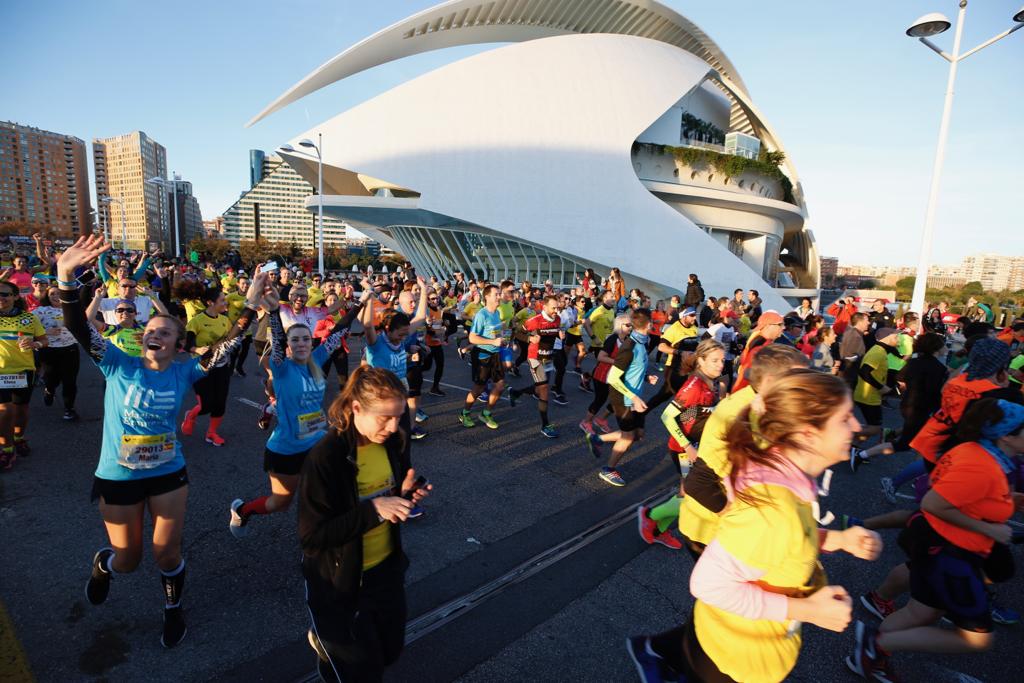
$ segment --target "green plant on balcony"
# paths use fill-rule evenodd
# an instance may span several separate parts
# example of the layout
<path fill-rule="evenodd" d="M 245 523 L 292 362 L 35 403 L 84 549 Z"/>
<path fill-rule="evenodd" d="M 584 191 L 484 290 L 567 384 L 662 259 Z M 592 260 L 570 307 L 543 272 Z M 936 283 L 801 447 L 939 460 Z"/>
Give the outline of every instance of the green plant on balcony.
<path fill-rule="evenodd" d="M 681 131 L 683 139 L 694 139 L 709 143 L 718 144 L 724 144 L 725 138 L 725 133 L 722 129 L 711 123 L 693 115 L 688 112 L 683 112 L 681 119 Z"/>

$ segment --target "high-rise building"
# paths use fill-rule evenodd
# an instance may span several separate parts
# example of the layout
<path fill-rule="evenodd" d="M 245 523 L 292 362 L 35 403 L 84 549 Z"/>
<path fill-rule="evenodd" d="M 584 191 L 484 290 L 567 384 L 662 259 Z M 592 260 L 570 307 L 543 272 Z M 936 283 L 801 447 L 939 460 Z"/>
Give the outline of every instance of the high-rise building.
<path fill-rule="evenodd" d="M 1024 256 L 1009 256 L 987 253 L 989 254 L 978 254 L 964 257 L 961 264 L 961 273 L 967 282 L 979 281 L 986 290 L 997 291 L 1009 290 L 1014 291 L 1024 289 Z"/>
<path fill-rule="evenodd" d="M 166 149 L 140 130 L 120 136 L 92 140 L 97 201 L 108 228 L 108 233 L 115 244 L 119 245 L 126 236 L 128 249 L 144 249 L 154 242 L 172 250 L 168 212 L 170 206 L 160 186 L 145 182 L 152 177 L 167 178 Z M 103 197 L 110 197 L 114 201 L 104 202 Z M 122 223 L 122 207 L 124 211 L 124 222 Z"/>
<path fill-rule="evenodd" d="M 198 201 L 193 195 L 191 182 L 181 180 L 176 175 L 164 198 L 170 208 L 170 225 L 174 225 L 174 205 L 170 202 L 177 201 L 177 215 L 180 247 L 182 252 L 186 252 L 191 240 L 204 238 L 206 234 Z M 173 243 L 168 246 L 173 250 L 175 246 Z"/>
<path fill-rule="evenodd" d="M 316 248 L 317 213 L 306 208 L 306 201 L 316 190 L 279 156 L 260 153 L 261 163 L 258 174 L 250 167 L 250 179 L 260 179 L 223 213 L 224 225 L 223 237 L 236 246 L 243 240 L 261 239 L 291 243 L 305 249 Z M 342 220 L 324 215 L 324 246 L 343 246 L 346 238 L 346 225 Z M 259 158 L 251 150 L 250 161 Z"/>
<path fill-rule="evenodd" d="M 266 168 L 265 163 L 266 155 L 263 150 L 254 149 L 250 151 L 250 190 L 263 179 Z"/>
<path fill-rule="evenodd" d="M 79 138 L 9 122 L 0 122 L 0 224 L 7 224 L 24 230 L 25 234 L 42 231 L 66 237 L 72 237 L 91 231 L 90 207 L 85 142 Z"/>
<path fill-rule="evenodd" d="M 830 257 L 822 256 L 820 259 L 819 271 L 821 280 L 821 286 L 824 288 L 830 288 L 835 287 L 837 283 L 838 267 L 839 262 L 837 257 Z"/>

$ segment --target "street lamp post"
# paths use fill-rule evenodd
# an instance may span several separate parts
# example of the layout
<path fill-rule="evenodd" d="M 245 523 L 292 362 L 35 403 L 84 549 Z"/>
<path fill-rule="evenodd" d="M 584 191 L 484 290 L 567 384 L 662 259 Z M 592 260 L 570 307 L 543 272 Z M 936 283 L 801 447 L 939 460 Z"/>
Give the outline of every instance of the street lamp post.
<path fill-rule="evenodd" d="M 1014 26 L 966 52 L 959 53 L 967 4 L 967 0 L 960 0 L 952 54 L 947 53 L 930 41 L 929 37 L 943 33 L 951 27 L 951 22 L 941 13 L 930 13 L 919 18 L 905 31 L 908 36 L 916 38 L 949 62 L 950 66 L 935 157 L 917 270 L 910 310 L 925 315 L 925 299 L 939 187 L 948 133 L 957 67 L 960 61 L 1014 32 L 1024 27 L 1024 7 L 1013 15 Z"/>
<path fill-rule="evenodd" d="M 127 241 L 127 231 L 125 207 L 124 203 L 122 199 L 108 196 L 101 197 L 101 201 L 108 203 L 115 203 L 120 206 L 122 229 L 122 250 L 128 250 Z"/>
<path fill-rule="evenodd" d="M 318 133 L 318 144 L 308 139 L 304 139 L 299 142 L 300 146 L 314 149 L 318 162 L 318 271 L 322 277 L 325 273 L 324 262 L 324 241 L 323 218 L 323 173 L 322 150 L 322 133 Z M 279 147 L 282 151 L 302 154 L 302 151 L 297 150 L 289 144 Z"/>

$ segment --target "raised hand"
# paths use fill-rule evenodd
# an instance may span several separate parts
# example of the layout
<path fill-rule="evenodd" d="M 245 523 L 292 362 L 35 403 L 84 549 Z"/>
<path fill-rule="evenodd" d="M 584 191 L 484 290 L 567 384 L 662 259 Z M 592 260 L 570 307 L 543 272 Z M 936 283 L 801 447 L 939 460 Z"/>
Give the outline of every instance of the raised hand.
<path fill-rule="evenodd" d="M 101 236 L 90 235 L 80 237 L 73 245 L 64 251 L 57 263 L 58 278 L 65 281 L 69 281 L 76 268 L 88 265 L 94 262 L 104 253 L 110 250 L 112 245 Z"/>

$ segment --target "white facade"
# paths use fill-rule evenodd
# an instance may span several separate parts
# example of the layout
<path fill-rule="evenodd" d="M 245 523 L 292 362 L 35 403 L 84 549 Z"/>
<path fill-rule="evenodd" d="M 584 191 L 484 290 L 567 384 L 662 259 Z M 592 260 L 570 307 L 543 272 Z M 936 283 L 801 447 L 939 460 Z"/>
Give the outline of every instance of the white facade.
<path fill-rule="evenodd" d="M 574 23 L 555 10 L 561 0 L 504 3 L 495 16 L 493 4 L 455 0 L 427 10 L 377 34 L 328 62 L 266 109 L 256 120 L 327 84 L 393 59 L 449 45 L 504 41 L 513 43 L 452 63 L 399 86 L 296 136 L 292 142 L 322 134 L 325 142 L 325 211 L 409 257 L 421 272 L 447 276 L 455 270 L 487 278 L 552 279 L 567 285 L 587 266 L 603 273 L 618 265 L 628 284 L 660 297 L 685 287 L 687 272 L 698 272 L 708 294 L 727 295 L 737 287 L 758 289 L 769 308 L 787 309 L 786 298 L 817 294 L 818 259 L 812 235 L 804 228 L 806 217 L 799 181 L 789 159 L 781 167 L 787 178 L 751 170 L 727 177 L 708 162 L 682 160 L 660 146 L 688 147 L 680 132 L 685 111 L 723 130 L 755 135 L 768 151 L 782 148 L 753 106 L 733 66 L 712 41 L 688 21 L 655 1 L 583 3 L 591 13 Z M 300 156 L 283 155 L 305 179 L 316 181 L 316 164 Z M 305 206 L 315 210 L 316 197 L 309 197 Z M 768 283 L 790 285 L 777 292 Z"/>

